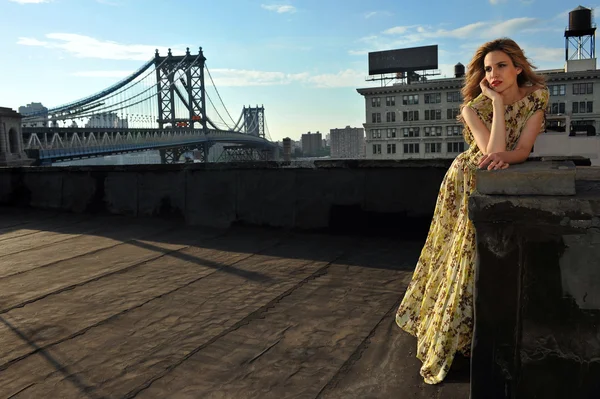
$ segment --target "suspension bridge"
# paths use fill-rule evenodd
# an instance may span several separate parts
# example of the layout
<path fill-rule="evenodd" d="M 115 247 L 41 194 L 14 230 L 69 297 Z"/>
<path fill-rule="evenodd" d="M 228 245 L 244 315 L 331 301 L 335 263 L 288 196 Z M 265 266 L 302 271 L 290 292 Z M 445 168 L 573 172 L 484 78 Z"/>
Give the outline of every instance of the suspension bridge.
<path fill-rule="evenodd" d="M 266 121 L 263 107 L 244 107 L 237 121 L 232 118 L 224 103 L 207 66 L 202 47 L 196 55 L 191 53 L 188 48 L 184 56 L 174 56 L 169 48 L 167 56 L 161 56 L 157 49 L 155 56 L 134 73 L 108 88 L 91 96 L 45 111 L 24 115 L 22 122 L 23 140 L 27 155 L 41 165 L 70 160 L 152 150 L 159 150 L 162 163 L 179 163 L 182 154 L 193 151 L 201 162 L 207 162 L 210 149 L 216 143 L 225 143 L 221 158 L 225 160 L 248 161 L 276 159 L 279 147 L 271 139 Z M 212 98 L 205 83 L 205 73 L 210 78 Z"/>

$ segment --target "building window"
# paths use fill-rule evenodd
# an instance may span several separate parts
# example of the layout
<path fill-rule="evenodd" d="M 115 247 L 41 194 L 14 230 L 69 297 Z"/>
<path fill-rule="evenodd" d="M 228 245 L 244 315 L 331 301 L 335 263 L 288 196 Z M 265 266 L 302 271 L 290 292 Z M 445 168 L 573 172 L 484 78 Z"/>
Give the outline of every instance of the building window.
<path fill-rule="evenodd" d="M 403 114 L 403 120 L 406 121 L 418 121 L 419 119 L 419 111 L 417 110 L 413 111 L 404 111 Z"/>
<path fill-rule="evenodd" d="M 386 112 L 386 121 L 389 122 L 395 122 L 396 120 L 396 114 L 393 110 L 392 112 Z"/>
<path fill-rule="evenodd" d="M 403 98 L 403 105 L 408 105 L 419 104 L 418 95 L 404 95 Z"/>
<path fill-rule="evenodd" d="M 388 128 L 387 131 L 387 138 L 396 138 L 396 128 Z"/>
<path fill-rule="evenodd" d="M 381 123 L 381 113 L 372 113 L 372 123 Z"/>
<path fill-rule="evenodd" d="M 425 133 L 425 137 L 431 137 L 438 136 L 438 137 L 442 135 L 442 127 L 440 126 L 427 126 L 423 128 Z"/>
<path fill-rule="evenodd" d="M 448 142 L 447 145 L 447 152 L 450 153 L 459 153 L 464 152 L 464 142 Z"/>
<path fill-rule="evenodd" d="M 550 107 L 550 113 L 553 114 L 564 114 L 565 112 L 565 103 L 563 102 L 559 102 L 561 103 L 552 103 Z"/>
<path fill-rule="evenodd" d="M 428 153 L 441 153 L 442 143 L 425 143 L 425 152 Z"/>
<path fill-rule="evenodd" d="M 424 127 L 424 136 L 428 137 L 433 136 L 442 136 L 442 126 L 434 126 L 432 127 Z"/>
<path fill-rule="evenodd" d="M 441 94 L 439 93 L 431 93 L 429 94 L 425 94 L 424 97 L 424 103 L 427 104 L 436 104 L 441 103 Z"/>
<path fill-rule="evenodd" d="M 372 139 L 382 138 L 381 137 L 381 129 L 371 129 L 371 135 Z"/>
<path fill-rule="evenodd" d="M 373 144 L 373 155 L 381 154 L 381 144 Z"/>
<path fill-rule="evenodd" d="M 564 96 L 566 93 L 566 85 L 564 84 L 560 84 L 562 85 L 549 85 L 548 87 L 550 94 L 550 95 L 557 96 Z"/>
<path fill-rule="evenodd" d="M 372 98 L 371 99 L 371 106 L 374 107 L 381 107 L 381 98 L 379 97 L 374 97 Z"/>
<path fill-rule="evenodd" d="M 457 126 L 447 126 L 447 136 L 458 136 L 462 134 L 462 126 L 455 125 Z"/>
<path fill-rule="evenodd" d="M 451 109 L 447 109 L 447 119 L 456 119 L 460 112 L 460 109 L 458 108 L 453 108 Z"/>
<path fill-rule="evenodd" d="M 441 110 L 439 109 L 437 110 L 425 110 L 425 120 L 441 120 Z"/>
<path fill-rule="evenodd" d="M 386 98 L 386 106 L 395 106 L 395 96 L 389 96 L 387 97 Z"/>
<path fill-rule="evenodd" d="M 419 144 L 417 143 L 408 143 L 403 145 L 404 153 L 410 153 L 408 154 L 417 153 L 417 155 L 420 151 L 419 150 Z"/>
<path fill-rule="evenodd" d="M 402 128 L 404 138 L 405 137 L 418 137 L 420 136 L 419 127 L 411 127 L 409 128 Z"/>
<path fill-rule="evenodd" d="M 573 94 L 576 95 L 593 94 L 593 83 L 574 83 L 573 86 Z"/>
<path fill-rule="evenodd" d="M 393 144 L 387 144 L 387 154 L 395 154 L 396 152 L 396 145 L 395 143 Z"/>
<path fill-rule="evenodd" d="M 589 101 L 585 102 L 586 101 L 582 101 L 580 102 L 573 102 L 572 105 L 572 113 L 593 113 L 593 101 Z"/>
<path fill-rule="evenodd" d="M 448 92 L 447 95 L 447 102 L 462 102 L 461 94 L 459 91 L 455 91 L 453 92 Z"/>

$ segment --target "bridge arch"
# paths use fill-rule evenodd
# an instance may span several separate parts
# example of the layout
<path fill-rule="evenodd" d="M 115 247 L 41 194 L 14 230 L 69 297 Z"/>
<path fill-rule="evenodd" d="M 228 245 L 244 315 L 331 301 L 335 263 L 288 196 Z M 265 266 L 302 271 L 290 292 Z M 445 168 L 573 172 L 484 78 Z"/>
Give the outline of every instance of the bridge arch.
<path fill-rule="evenodd" d="M 19 134 L 16 128 L 11 128 L 8 135 L 9 141 L 9 149 L 10 153 L 16 154 L 20 153 L 19 142 Z"/>

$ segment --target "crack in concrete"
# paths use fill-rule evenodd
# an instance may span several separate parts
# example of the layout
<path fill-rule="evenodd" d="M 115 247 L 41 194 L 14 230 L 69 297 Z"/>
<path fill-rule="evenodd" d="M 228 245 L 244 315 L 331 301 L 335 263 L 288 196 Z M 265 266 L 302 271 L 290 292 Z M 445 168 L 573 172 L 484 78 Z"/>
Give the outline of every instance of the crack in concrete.
<path fill-rule="evenodd" d="M 0 280 L 16 276 L 37 270 L 55 265 L 59 263 L 76 259 L 86 256 L 95 254 L 102 251 L 107 250 L 123 245 L 127 244 L 134 241 L 144 239 L 144 236 L 148 238 L 153 236 L 162 234 L 179 229 L 175 226 L 170 228 L 153 233 L 149 235 L 144 235 L 136 238 L 132 238 L 125 241 L 121 241 L 116 244 L 88 252 L 68 258 L 62 259 L 30 269 L 14 273 L 0 277 Z M 51 243 L 46 245 L 46 247 L 80 237 L 87 234 L 82 234 L 77 236 L 69 238 L 59 242 Z M 14 255 L 28 250 L 24 250 L 16 253 L 10 254 L 5 256 Z M 44 246 L 35 248 L 35 249 L 44 248 Z M 3 309 L 0 313 L 1 314 L 5 312 Z"/>
<path fill-rule="evenodd" d="M 48 232 L 48 230 L 41 230 L 33 231 L 29 233 L 25 233 L 11 237 L 1 238 L 3 234 L 0 229 L 0 242 L 21 238 L 44 232 Z M 93 218 L 92 217 L 88 217 L 77 221 L 72 221 L 66 224 L 63 224 L 55 228 L 57 229 L 64 228 L 62 227 L 72 226 L 81 223 L 89 221 Z M 39 248 L 44 247 L 42 246 L 40 247 L 36 247 L 36 249 Z M 39 224 L 37 227 L 39 228 Z M 47 229 L 47 227 L 44 228 Z"/>
<path fill-rule="evenodd" d="M 131 311 L 139 308 L 153 301 L 176 292 L 193 284 L 220 271 L 221 268 L 214 270 L 208 274 L 193 280 L 172 290 L 151 298 L 133 307 L 126 309 L 76 332 L 62 339 L 40 347 L 33 351 L 18 357 L 0 365 L 0 371 L 4 370 L 16 363 L 34 354 L 47 349 L 64 342 L 82 335 L 94 328 L 111 321 Z M 77 285 L 83 285 L 108 276 L 114 274 L 122 273 L 131 269 L 160 258 L 174 252 L 181 251 L 190 247 L 185 247 L 178 250 L 175 250 L 151 260 L 144 261 L 128 267 L 127 269 L 122 269 L 112 273 L 98 277 Z M 230 264 L 225 267 L 230 267 L 259 254 L 280 244 L 282 242 L 276 242 L 256 253 L 251 254 Z M 215 239 L 225 234 L 210 238 L 209 240 Z M 45 296 L 61 293 L 57 291 Z M 68 288 L 73 290 L 76 286 Z M 0 311 L 0 314 L 5 313 Z"/>
<path fill-rule="evenodd" d="M 161 373 L 157 375 L 123 396 L 123 399 L 128 399 L 135 398 L 141 392 L 149 388 L 153 383 L 166 376 L 175 369 L 197 353 L 215 342 L 221 338 L 249 324 L 253 321 L 260 318 L 284 299 L 292 294 L 296 290 L 310 282 L 327 274 L 331 265 L 341 259 L 345 253 L 343 250 L 339 255 L 325 265 L 314 272 L 293 286 L 253 312 L 252 312 L 227 329 L 216 335 L 201 345 L 192 350 L 179 361 L 169 366 Z"/>
<path fill-rule="evenodd" d="M 391 315 L 400 304 L 402 297 L 392 305 L 392 306 L 381 318 L 374 327 L 358 346 L 355 350 L 342 365 L 336 373 L 320 391 L 316 396 L 315 399 L 321 398 L 323 394 L 327 391 L 334 389 L 337 385 L 351 369 L 354 364 L 361 358 L 365 350 L 369 347 L 371 339 L 375 335 L 376 331 L 383 321 L 385 319 Z"/>
<path fill-rule="evenodd" d="M 7 397 L 7 399 L 9 399 L 13 398 L 27 390 L 37 384 L 34 382 L 30 384 L 21 389 Z"/>

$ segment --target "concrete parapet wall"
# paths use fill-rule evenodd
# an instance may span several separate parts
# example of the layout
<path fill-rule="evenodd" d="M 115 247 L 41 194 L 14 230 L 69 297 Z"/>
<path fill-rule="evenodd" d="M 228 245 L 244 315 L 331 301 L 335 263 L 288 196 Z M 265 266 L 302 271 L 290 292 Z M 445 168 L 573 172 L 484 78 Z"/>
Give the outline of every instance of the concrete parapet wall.
<path fill-rule="evenodd" d="M 471 399 L 546 398 L 596 398 L 600 392 L 600 279 L 600 168 L 577 169 L 576 194 L 569 196 L 553 187 L 547 188 L 553 195 L 536 191 L 536 195 L 518 196 L 475 194 L 470 198 L 469 213 L 477 232 L 477 258 L 475 292 L 475 328 L 472 354 Z M 550 174 L 563 173 L 555 178 L 562 183 L 557 186 L 571 190 L 566 181 L 573 171 L 566 169 L 550 169 L 542 175 L 542 183 Z M 523 183 L 531 182 L 535 174 L 531 171 L 520 179 L 515 179 L 513 185 L 518 188 Z"/>
<path fill-rule="evenodd" d="M 418 220 L 422 231 L 427 229 L 432 214 L 440 184 L 452 160 L 420 161 L 383 161 L 346 160 L 342 161 L 317 161 L 310 167 L 283 167 L 277 163 L 239 164 L 149 165 L 124 166 L 0 168 L 0 204 L 80 212 L 101 212 L 139 216 L 181 217 L 187 224 L 219 227 L 227 227 L 235 223 L 302 229 L 351 228 L 386 225 L 400 229 L 411 227 L 407 221 Z"/>

